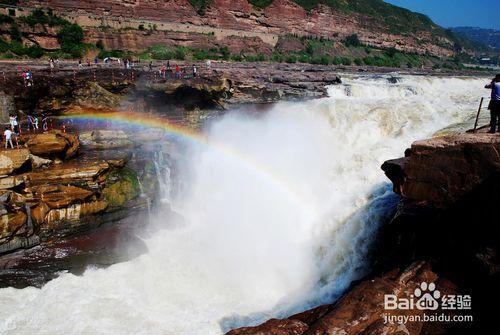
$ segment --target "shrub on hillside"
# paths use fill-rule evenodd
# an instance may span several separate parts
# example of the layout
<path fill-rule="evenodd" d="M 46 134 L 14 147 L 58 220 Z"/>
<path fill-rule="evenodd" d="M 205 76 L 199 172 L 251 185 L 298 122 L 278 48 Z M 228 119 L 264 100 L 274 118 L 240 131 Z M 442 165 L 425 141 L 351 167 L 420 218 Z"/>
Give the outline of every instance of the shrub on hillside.
<path fill-rule="evenodd" d="M 272 5 L 273 0 L 248 0 L 248 2 L 254 6 L 254 7 L 262 9 L 268 7 L 271 3 Z"/>
<path fill-rule="evenodd" d="M 69 24 L 62 27 L 58 33 L 57 37 L 59 42 L 61 46 L 61 50 L 65 53 L 71 54 L 75 57 L 81 57 L 85 48 L 85 47 L 82 43 L 84 37 L 83 30 L 79 25 L 75 24 Z"/>
<path fill-rule="evenodd" d="M 343 41 L 344 45 L 348 47 L 357 47 L 362 45 L 362 44 L 357 35 L 358 34 L 354 34 L 347 36 Z"/>

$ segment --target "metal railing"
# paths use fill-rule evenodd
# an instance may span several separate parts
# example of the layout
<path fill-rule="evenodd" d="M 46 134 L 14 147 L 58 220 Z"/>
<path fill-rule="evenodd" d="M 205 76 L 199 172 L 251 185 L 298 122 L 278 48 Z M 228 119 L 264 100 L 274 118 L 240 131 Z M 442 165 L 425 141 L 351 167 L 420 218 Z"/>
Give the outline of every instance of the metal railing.
<path fill-rule="evenodd" d="M 481 111 L 484 108 L 483 103 L 485 99 L 484 97 L 481 97 L 481 98 L 477 112 L 475 121 L 473 130 L 472 131 L 474 134 L 478 129 L 478 124 Z M 487 125 L 483 126 L 482 125 L 479 129 L 486 127 Z M 489 99 L 489 98 L 485 98 L 487 99 Z"/>

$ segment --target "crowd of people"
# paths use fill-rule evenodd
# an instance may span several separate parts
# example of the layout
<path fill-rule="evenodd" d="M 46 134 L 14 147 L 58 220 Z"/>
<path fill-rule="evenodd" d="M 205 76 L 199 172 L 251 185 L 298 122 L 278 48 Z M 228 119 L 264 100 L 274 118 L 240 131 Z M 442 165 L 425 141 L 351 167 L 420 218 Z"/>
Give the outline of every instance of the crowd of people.
<path fill-rule="evenodd" d="M 33 86 L 34 83 L 33 78 L 33 74 L 31 70 L 32 69 L 28 69 L 22 72 L 22 76 L 24 84 L 24 87 L 29 87 Z"/>
<path fill-rule="evenodd" d="M 18 116 L 14 114 L 9 114 L 9 125 L 5 126 L 3 135 L 3 139 L 5 143 L 6 150 L 10 144 L 10 148 L 14 148 L 13 141 L 16 143 L 16 147 L 19 147 L 19 138 L 22 134 L 22 130 L 21 123 L 18 119 Z M 36 115 L 28 114 L 26 117 L 26 130 L 31 133 L 36 133 L 40 131 L 47 131 L 53 129 L 52 119 L 44 114 L 42 114 L 40 118 Z M 39 123 L 41 121 L 41 128 L 40 130 Z"/>
<path fill-rule="evenodd" d="M 172 78 L 179 79 L 188 78 L 190 73 L 193 79 L 199 77 L 198 70 L 195 64 L 183 67 L 178 64 L 172 65 L 168 59 L 166 63 L 162 63 L 158 68 L 157 72 L 159 77 L 163 79 Z M 140 62 L 135 62 L 126 58 L 122 59 L 115 57 L 107 57 L 102 60 L 102 62 L 105 66 L 109 66 L 114 63 L 121 67 L 122 65 L 124 69 L 133 69 L 138 67 Z M 142 65 L 142 70 L 149 70 L 149 72 L 154 72 L 156 67 L 151 60 L 148 65 Z M 85 63 L 87 67 L 91 67 L 92 63 L 89 58 L 84 62 L 81 58 L 78 62 L 78 67 L 83 68 Z M 97 57 L 93 61 L 94 66 L 100 64 L 101 60 Z M 211 61 L 207 61 L 207 69 L 210 69 Z"/>
<path fill-rule="evenodd" d="M 158 70 L 158 74 L 160 78 L 165 79 L 169 78 L 182 79 L 187 77 L 188 69 L 187 67 L 182 68 L 179 64 L 172 66 L 168 60 L 166 64 L 162 64 Z M 197 68 L 194 63 L 191 68 L 192 78 L 198 78 L 198 72 Z M 149 64 L 149 70 L 154 72 L 153 64 L 151 61 Z"/>

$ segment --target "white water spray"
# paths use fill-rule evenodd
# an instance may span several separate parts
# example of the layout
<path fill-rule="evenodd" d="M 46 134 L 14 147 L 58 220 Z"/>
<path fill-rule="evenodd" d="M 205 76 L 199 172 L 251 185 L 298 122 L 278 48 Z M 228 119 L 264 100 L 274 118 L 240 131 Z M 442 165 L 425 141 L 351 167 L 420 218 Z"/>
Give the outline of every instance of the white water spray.
<path fill-rule="evenodd" d="M 160 231 L 147 241 L 149 252 L 131 261 L 114 265 L 106 269 L 90 269 L 81 277 L 65 274 L 47 284 L 41 289 L 30 288 L 19 290 L 11 288 L 0 290 L 0 334 L 219 334 L 231 327 L 254 324 L 270 317 L 280 316 L 333 299 L 363 273 L 370 240 L 380 221 L 390 213 L 396 201 L 379 166 L 384 160 L 399 156 L 413 140 L 430 136 L 434 131 L 473 114 L 485 80 L 405 77 L 398 84 L 389 84 L 384 77 L 374 79 L 356 77 L 345 80 L 349 84 L 332 87 L 330 93 L 332 97 L 303 103 L 282 103 L 266 114 L 256 117 L 234 112 L 215 123 L 208 133 L 211 141 L 226 145 L 256 164 L 250 165 L 210 147 L 194 147 L 179 167 L 185 190 L 173 200 L 175 207 L 186 219 L 186 226 Z M 262 178 L 261 169 L 273 172 L 273 180 Z"/>

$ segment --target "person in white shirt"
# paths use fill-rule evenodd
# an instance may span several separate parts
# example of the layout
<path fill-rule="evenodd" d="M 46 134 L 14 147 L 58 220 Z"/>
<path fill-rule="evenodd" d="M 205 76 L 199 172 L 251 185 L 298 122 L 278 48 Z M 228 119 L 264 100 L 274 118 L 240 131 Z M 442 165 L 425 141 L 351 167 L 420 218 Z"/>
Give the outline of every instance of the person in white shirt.
<path fill-rule="evenodd" d="M 5 139 L 5 147 L 7 150 L 8 146 L 8 144 L 9 142 L 12 149 L 14 148 L 12 141 L 12 131 L 8 128 L 10 127 L 5 127 L 4 135 Z"/>
<path fill-rule="evenodd" d="M 18 120 L 16 115 L 11 115 L 9 119 L 10 119 L 10 121 L 11 129 L 16 136 L 19 136 L 20 134 L 20 130 Z"/>

